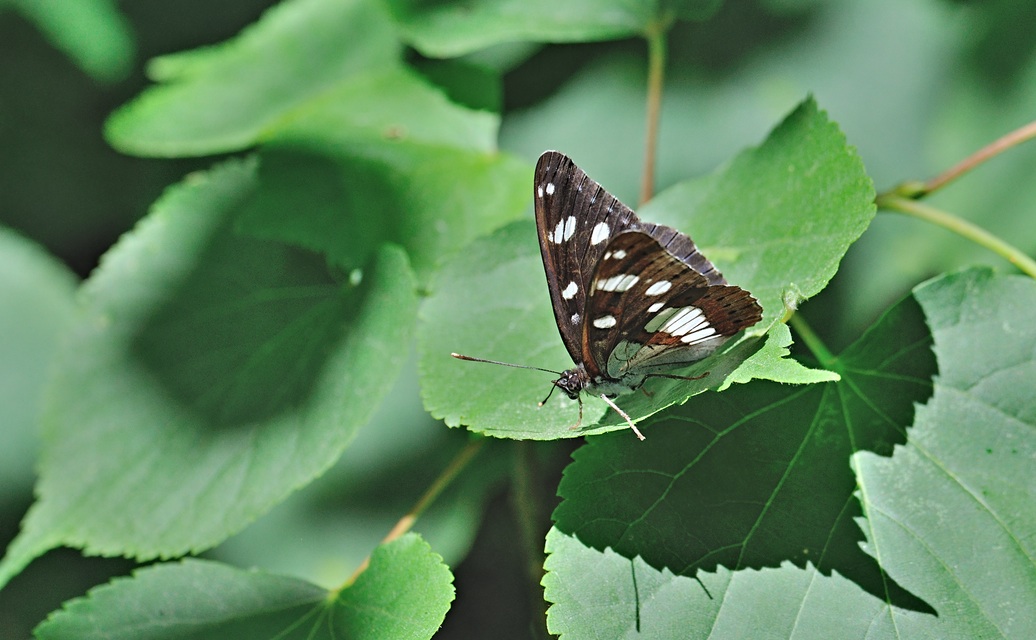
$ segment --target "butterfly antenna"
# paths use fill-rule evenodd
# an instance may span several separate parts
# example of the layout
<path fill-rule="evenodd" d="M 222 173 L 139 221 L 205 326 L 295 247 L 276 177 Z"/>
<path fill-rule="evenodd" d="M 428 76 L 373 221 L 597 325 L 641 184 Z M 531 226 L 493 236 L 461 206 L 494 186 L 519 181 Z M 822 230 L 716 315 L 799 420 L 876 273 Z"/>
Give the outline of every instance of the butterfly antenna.
<path fill-rule="evenodd" d="M 493 360 L 474 357 L 455 353 L 449 354 L 453 357 L 461 360 L 486 363 L 524 369 L 538 370 L 556 375 L 561 375 L 561 372 L 533 366 L 516 364 Z"/>
<path fill-rule="evenodd" d="M 551 387 L 547 395 L 543 400 L 539 402 L 538 407 L 542 407 L 548 401 L 557 385 L 556 381 Z"/>

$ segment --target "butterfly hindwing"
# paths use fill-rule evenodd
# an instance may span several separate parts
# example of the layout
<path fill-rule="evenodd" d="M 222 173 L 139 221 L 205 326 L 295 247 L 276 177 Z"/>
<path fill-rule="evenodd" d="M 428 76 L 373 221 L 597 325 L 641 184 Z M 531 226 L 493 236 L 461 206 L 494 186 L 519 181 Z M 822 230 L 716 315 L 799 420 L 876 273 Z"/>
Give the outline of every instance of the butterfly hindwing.
<path fill-rule="evenodd" d="M 615 235 L 639 222 L 634 212 L 592 180 L 564 154 L 548 151 L 541 155 L 536 167 L 534 185 L 534 198 L 539 242 L 555 318 L 564 343 L 573 361 L 579 362 L 583 359 L 582 328 L 588 288 L 593 271 L 610 239 Z"/>
<path fill-rule="evenodd" d="M 663 248 L 657 239 L 641 231 L 626 231 L 613 238 L 606 248 L 592 278 L 587 305 L 587 317 L 584 330 L 589 360 L 586 364 L 592 376 L 599 372 L 612 379 L 622 379 L 690 364 L 708 356 L 729 337 L 760 320 L 762 310 L 748 292 L 735 286 L 711 284 L 708 278 Z"/>

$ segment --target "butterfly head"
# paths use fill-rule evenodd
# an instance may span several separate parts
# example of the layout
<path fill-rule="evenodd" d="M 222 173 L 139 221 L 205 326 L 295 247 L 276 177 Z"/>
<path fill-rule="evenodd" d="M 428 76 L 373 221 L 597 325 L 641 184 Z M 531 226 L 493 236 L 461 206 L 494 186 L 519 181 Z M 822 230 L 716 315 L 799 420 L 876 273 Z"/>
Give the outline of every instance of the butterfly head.
<path fill-rule="evenodd" d="M 570 399 L 577 400 L 580 393 L 588 387 L 592 383 L 584 365 L 580 364 L 573 368 L 562 372 L 557 380 L 553 381 L 553 385 L 565 393 Z"/>

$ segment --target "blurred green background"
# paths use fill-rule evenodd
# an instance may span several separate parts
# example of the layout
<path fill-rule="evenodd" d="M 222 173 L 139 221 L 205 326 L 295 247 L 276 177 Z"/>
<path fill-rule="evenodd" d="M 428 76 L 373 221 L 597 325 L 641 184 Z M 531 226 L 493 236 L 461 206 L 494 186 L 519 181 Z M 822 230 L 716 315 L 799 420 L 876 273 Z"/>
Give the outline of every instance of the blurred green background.
<path fill-rule="evenodd" d="M 754 0 L 724 3 L 706 22 L 678 24 L 671 35 L 659 146 L 656 190 L 711 170 L 747 146 L 756 144 L 802 98 L 811 93 L 857 148 L 880 192 L 903 180 L 929 178 L 990 141 L 1036 118 L 1036 4 L 1028 0 L 872 0 Z M 143 68 L 150 57 L 221 42 L 255 21 L 273 2 L 259 0 L 78 2 L 76 12 L 57 2 L 0 0 L 0 224 L 35 242 L 82 279 L 117 238 L 140 218 L 163 190 L 193 170 L 210 167 L 216 159 L 164 160 L 126 157 L 109 148 L 102 135 L 105 118 L 148 86 Z M 500 74 L 503 121 L 499 146 L 532 163 L 544 148 L 561 149 L 622 200 L 635 204 L 643 160 L 646 45 L 639 39 L 603 43 L 501 46 L 469 56 L 469 61 Z M 853 340 L 884 308 L 926 277 L 976 261 L 1006 267 L 1002 261 L 942 230 L 893 214 L 883 214 L 850 252 L 833 284 L 802 311 L 835 352 Z M 505 491 L 497 491 L 470 554 L 455 568 L 458 584 L 469 576 L 487 587 L 459 598 L 440 636 L 463 637 L 490 629 L 512 629 L 523 638 L 529 603 L 522 586 L 513 583 L 522 570 L 511 534 L 514 516 Z M 930 202 L 982 225 L 1030 254 L 1036 253 L 1036 148 L 1029 144 L 999 157 L 934 197 Z M 78 552 L 61 550 L 46 555 L 0 593 L 0 637 L 20 638 L 62 602 L 133 566 L 122 560 L 82 559 Z M 36 449 L 34 417 L 0 405 L 0 538 L 7 544 L 32 498 L 32 466 Z M 431 440 L 443 430 L 423 415 L 412 376 L 391 397 L 408 396 L 409 424 L 424 424 Z M 557 446 L 543 451 L 548 477 L 563 465 L 568 453 Z M 434 79 L 437 65 L 412 53 L 412 62 Z M 16 396 L 11 380 L 1 379 L 0 402 Z M 21 336 L 0 336 L 0 355 L 7 354 Z M 43 379 L 45 363 L 37 371 L 17 373 L 20 382 Z M 465 540 L 453 554 L 464 557 Z M 0 306 L 18 303 L 10 296 Z"/>

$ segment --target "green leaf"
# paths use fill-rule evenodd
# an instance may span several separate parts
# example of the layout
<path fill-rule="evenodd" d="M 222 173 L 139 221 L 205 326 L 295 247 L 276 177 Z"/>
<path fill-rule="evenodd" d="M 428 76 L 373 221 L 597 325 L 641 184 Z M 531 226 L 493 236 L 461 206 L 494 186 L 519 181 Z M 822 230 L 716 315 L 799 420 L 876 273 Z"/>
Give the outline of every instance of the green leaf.
<path fill-rule="evenodd" d="M 354 584 L 341 593 L 337 603 L 334 627 L 342 630 L 341 638 L 430 638 L 438 630 L 454 597 L 451 572 L 416 534 L 408 534 L 398 540 L 378 547 L 371 558 L 371 565 Z"/>
<path fill-rule="evenodd" d="M 656 8 L 653 2 L 630 2 L 623 0 L 576 0 L 561 3 L 548 0 L 475 0 L 467 2 L 430 3 L 419 0 L 388 0 L 387 4 L 408 43 L 427 56 L 442 58 L 455 57 L 497 44 L 519 41 L 552 42 L 576 42 L 624 38 L 642 32 L 655 16 Z"/>
<path fill-rule="evenodd" d="M 790 329 L 784 324 L 776 324 L 767 335 L 765 344 L 737 368 L 727 379 L 723 389 L 735 382 L 746 383 L 753 379 L 762 379 L 791 384 L 809 384 L 839 380 L 839 376 L 836 372 L 819 369 L 811 369 L 789 357 L 792 340 Z"/>
<path fill-rule="evenodd" d="M 341 82 L 331 89 L 285 113 L 283 117 L 270 125 L 262 136 L 268 142 L 290 143 L 321 142 L 342 147 L 359 142 L 407 142 L 463 148 L 487 152 L 495 150 L 498 115 L 463 107 L 450 101 L 440 89 L 430 84 L 415 72 L 400 67 L 357 75 Z"/>
<path fill-rule="evenodd" d="M 416 534 L 409 534 L 375 549 L 369 566 L 351 586 L 333 594 L 301 580 L 255 571 L 243 571 L 209 561 L 187 560 L 180 563 L 157 565 L 139 571 L 130 579 L 120 579 L 91 591 L 88 596 L 73 601 L 36 628 L 35 635 L 41 640 L 104 638 L 110 640 L 261 638 L 302 639 L 431 638 L 440 625 L 454 597 L 451 572 Z"/>
<path fill-rule="evenodd" d="M 74 313 L 75 276 L 64 266 L 35 244 L 8 230 L 0 228 L 0 362 L 0 497 L 21 501 L 28 493 L 34 478 L 34 464 L 39 448 L 37 431 L 44 387 L 60 337 L 70 324 Z"/>
<path fill-rule="evenodd" d="M 1036 369 L 1036 330 L 1028 318 L 1036 302 L 1036 285 L 1029 279 L 972 271 L 944 277 L 919 287 L 836 360 L 840 383 L 787 388 L 758 382 L 690 401 L 668 425 L 653 427 L 642 445 L 616 434 L 589 440 L 564 474 L 545 581 L 551 631 L 584 638 L 588 625 L 602 637 L 623 637 L 636 628 L 648 635 L 689 622 L 695 625 L 686 637 L 1021 637 L 1036 624 L 1036 520 L 1029 491 L 1036 479 L 1031 460 L 1036 453 L 1036 403 L 1021 380 L 1033 379 Z M 593 601 L 583 585 L 614 595 Z"/>
<path fill-rule="evenodd" d="M 1032 489 L 1036 483 L 1036 402 L 1031 383 L 1036 377 L 1036 326 L 1032 322 L 1032 311 L 1036 306 L 1036 283 L 1029 278 L 996 275 L 989 269 L 975 269 L 940 278 L 917 288 L 914 293 L 932 330 L 939 370 L 932 399 L 919 410 L 909 443 L 887 458 L 860 451 L 853 459 L 867 516 L 868 552 L 881 559 L 882 565 L 897 581 L 924 598 L 940 613 L 941 622 L 958 637 L 1025 637 L 1036 625 L 1036 517 Z M 929 637 L 951 637 L 950 633 L 935 632 Z"/>
<path fill-rule="evenodd" d="M 761 326 L 769 327 L 784 316 L 786 307 L 793 307 L 822 290 L 834 275 L 848 247 L 860 237 L 874 217 L 874 187 L 854 149 L 847 144 L 844 136 L 811 97 L 789 114 L 760 147 L 740 154 L 728 167 L 704 179 L 688 181 L 668 188 L 641 209 L 646 219 L 692 230 L 692 236 L 709 258 L 724 265 L 723 272 L 728 280 L 750 289 L 765 309 Z"/>
<path fill-rule="evenodd" d="M 268 11 L 261 20 L 227 43 L 155 60 L 151 73 L 165 84 L 151 88 L 117 112 L 108 120 L 106 134 L 111 144 L 123 152 L 147 156 L 193 156 L 240 150 L 256 143 L 265 129 L 301 104 L 321 96 L 356 75 L 396 67 L 400 48 L 391 22 L 378 3 L 359 0 L 289 0 Z"/>
<path fill-rule="evenodd" d="M 873 215 L 873 189 L 860 162 L 834 124 L 809 100 L 787 117 L 760 147 L 746 151 L 714 176 L 674 186 L 642 209 L 644 219 L 686 230 L 730 281 L 751 291 L 764 307 L 763 321 L 748 331 L 755 337 L 778 325 L 787 307 L 819 291 L 833 275 L 848 246 L 863 232 Z M 561 395 L 537 411 L 553 380 L 545 374 L 472 363 L 455 362 L 448 356 L 452 352 L 561 371 L 573 366 L 559 339 L 551 312 L 533 227 L 526 225 L 509 228 L 475 243 L 443 269 L 421 311 L 418 333 L 423 391 L 428 410 L 451 425 L 468 424 L 475 431 L 511 438 L 551 439 L 625 428 L 624 420 L 611 413 L 595 428 L 571 431 L 579 418 L 576 403 Z M 758 354 L 735 379 L 742 382 L 753 376 L 785 382 L 819 381 L 833 376 L 777 359 L 789 344 L 784 331 L 765 347 L 756 339 L 727 344 L 722 352 L 686 371 L 684 375 L 710 374 L 695 382 L 660 380 L 650 382 L 651 398 L 638 393 L 621 397 L 619 404 L 637 421 L 709 388 L 720 388 L 743 360 Z M 586 398 L 582 426 L 589 427 L 606 414 L 604 401 Z"/>
<path fill-rule="evenodd" d="M 257 236 L 287 241 L 325 254 L 346 269 L 362 266 L 380 243 L 388 241 L 405 246 L 420 281 L 425 282 L 444 257 L 463 248 L 467 242 L 521 216 L 527 205 L 528 167 L 509 155 L 409 144 L 360 143 L 338 144 L 327 140 L 291 141 L 268 144 L 261 153 L 260 185 L 241 213 L 238 229 Z M 284 215 L 295 210 L 306 215 Z"/>
<path fill-rule="evenodd" d="M 234 162 L 168 191 L 145 221 L 107 254 L 82 291 L 82 309 L 58 360 L 44 417 L 45 439 L 36 502 L 0 569 L 3 580 L 38 554 L 58 544 L 81 547 L 91 554 L 127 554 L 141 558 L 166 557 L 208 548 L 240 529 L 334 463 L 356 431 L 368 419 L 405 359 L 416 305 L 413 280 L 401 249 L 385 246 L 367 268 L 338 279 L 322 257 L 283 245 L 240 236 L 230 229 L 235 209 L 254 187 L 253 166 Z"/>
<path fill-rule="evenodd" d="M 28 19 L 58 48 L 65 52 L 81 69 L 96 79 L 111 82 L 123 79 L 132 70 L 135 54 L 135 45 L 130 25 L 112 0 L 78 0 L 74 2 L 64 2 L 60 0 L 8 0 L 8 2 Z"/>
<path fill-rule="evenodd" d="M 890 628 L 884 604 L 876 598 L 861 595 L 858 586 L 838 574 L 822 575 L 811 566 L 804 570 L 789 565 L 757 571 L 730 571 L 724 568 L 692 578 L 653 568 L 640 558 L 630 560 L 610 550 L 600 551 L 583 545 L 575 536 L 566 535 L 555 528 L 547 534 L 547 573 L 542 581 L 550 607 L 547 613 L 548 629 L 566 640 L 589 638 L 699 638 L 808 639 L 893 638 L 910 637 Z M 900 611 L 897 623 L 907 616 Z"/>

